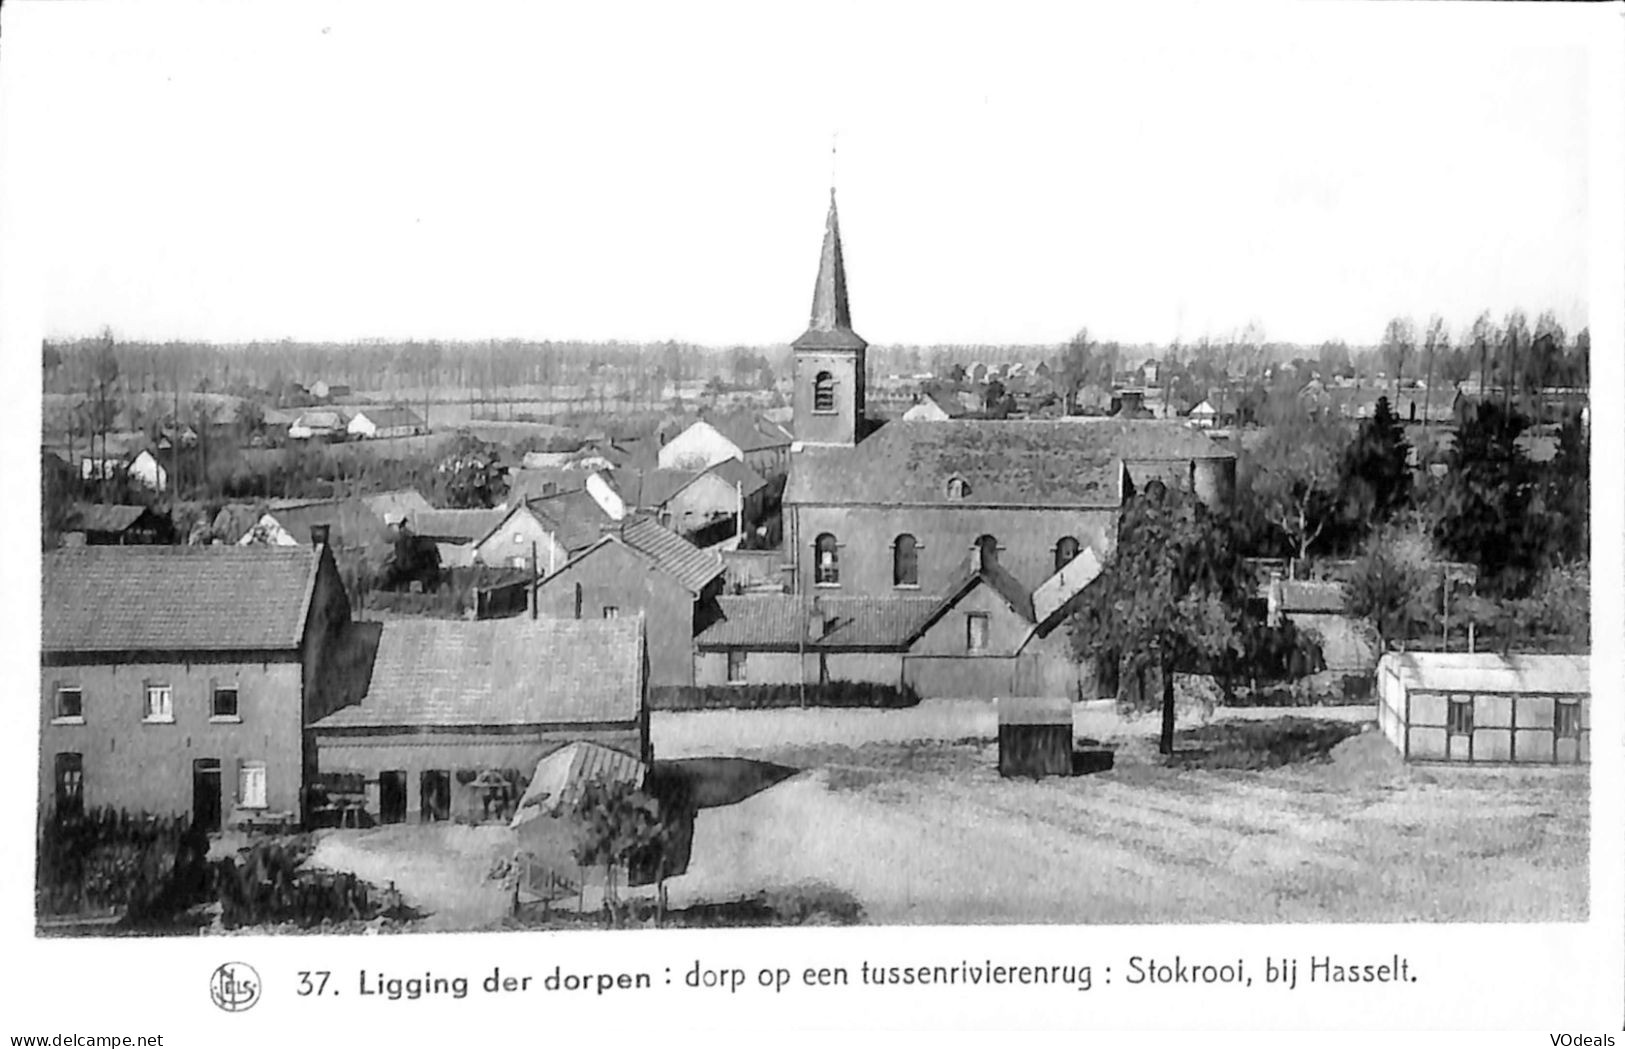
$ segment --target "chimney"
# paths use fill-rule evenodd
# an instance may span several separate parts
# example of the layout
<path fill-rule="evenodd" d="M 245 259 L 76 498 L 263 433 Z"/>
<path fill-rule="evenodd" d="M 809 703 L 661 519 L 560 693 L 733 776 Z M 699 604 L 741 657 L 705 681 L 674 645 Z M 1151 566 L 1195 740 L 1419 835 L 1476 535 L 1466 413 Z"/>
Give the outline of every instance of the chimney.
<path fill-rule="evenodd" d="M 330 539 L 330 525 L 326 524 L 320 524 L 316 525 L 312 525 L 310 529 L 311 538 L 313 546 L 324 546 L 329 545 Z"/>

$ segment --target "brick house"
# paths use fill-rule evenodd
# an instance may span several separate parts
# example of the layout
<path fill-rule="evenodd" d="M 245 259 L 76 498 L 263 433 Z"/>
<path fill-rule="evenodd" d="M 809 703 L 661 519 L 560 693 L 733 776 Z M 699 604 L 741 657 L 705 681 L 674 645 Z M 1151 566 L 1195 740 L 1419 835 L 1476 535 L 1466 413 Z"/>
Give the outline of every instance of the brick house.
<path fill-rule="evenodd" d="M 320 547 L 139 546 L 69 548 L 43 558 L 40 753 L 41 809 L 112 807 L 163 815 L 189 815 L 213 831 L 235 815 L 277 812 L 303 819 L 315 754 L 304 725 L 359 697 L 361 685 L 345 671 L 345 646 L 351 642 L 348 604 L 330 550 Z"/>
<path fill-rule="evenodd" d="M 643 614 L 646 626 L 652 687 L 684 686 L 694 684 L 693 640 L 723 588 L 724 565 L 719 555 L 704 552 L 651 520 L 636 518 L 625 521 L 538 584 L 536 600 L 540 615 L 564 619 L 597 619 Z"/>
<path fill-rule="evenodd" d="M 648 671 L 641 617 L 614 619 L 506 619 L 481 622 L 429 620 L 385 622 L 364 701 L 310 720 L 321 775 L 352 777 L 364 784 L 367 813 L 377 822 L 431 821 L 481 813 L 480 773 L 496 772 L 515 785 L 544 757 L 568 743 L 584 740 L 619 750 L 646 762 L 652 758 L 648 729 Z"/>

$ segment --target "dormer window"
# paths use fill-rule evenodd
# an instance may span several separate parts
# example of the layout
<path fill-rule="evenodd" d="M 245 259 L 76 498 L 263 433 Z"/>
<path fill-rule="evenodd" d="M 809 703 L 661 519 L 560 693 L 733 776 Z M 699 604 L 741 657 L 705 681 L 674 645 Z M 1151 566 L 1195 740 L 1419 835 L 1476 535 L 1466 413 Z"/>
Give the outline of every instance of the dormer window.
<path fill-rule="evenodd" d="M 813 410 L 818 413 L 832 413 L 836 412 L 835 395 L 835 380 L 833 374 L 827 371 L 820 371 L 814 379 Z"/>
<path fill-rule="evenodd" d="M 947 497 L 952 500 L 965 500 L 971 493 L 971 488 L 967 480 L 959 476 L 954 476 L 947 481 L 946 488 Z"/>

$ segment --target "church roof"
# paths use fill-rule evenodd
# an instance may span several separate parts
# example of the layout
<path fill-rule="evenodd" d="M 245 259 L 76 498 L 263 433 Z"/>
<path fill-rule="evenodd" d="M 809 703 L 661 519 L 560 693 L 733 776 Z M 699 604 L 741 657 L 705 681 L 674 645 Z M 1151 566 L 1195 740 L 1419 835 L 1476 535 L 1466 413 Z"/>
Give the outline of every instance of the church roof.
<path fill-rule="evenodd" d="M 792 344 L 794 349 L 816 349 L 862 350 L 868 344 L 852 330 L 836 204 L 832 188 L 820 263 L 809 325 L 806 332 Z"/>

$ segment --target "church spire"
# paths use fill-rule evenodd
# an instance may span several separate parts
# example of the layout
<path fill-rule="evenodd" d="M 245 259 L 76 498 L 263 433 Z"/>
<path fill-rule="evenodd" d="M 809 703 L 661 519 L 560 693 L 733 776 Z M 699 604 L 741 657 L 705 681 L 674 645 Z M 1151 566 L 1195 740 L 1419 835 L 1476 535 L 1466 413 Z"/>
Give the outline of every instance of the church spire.
<path fill-rule="evenodd" d="M 799 349 L 862 349 L 868 344 L 852 330 L 834 186 L 832 186 L 823 244 L 808 330 L 792 345 Z"/>

